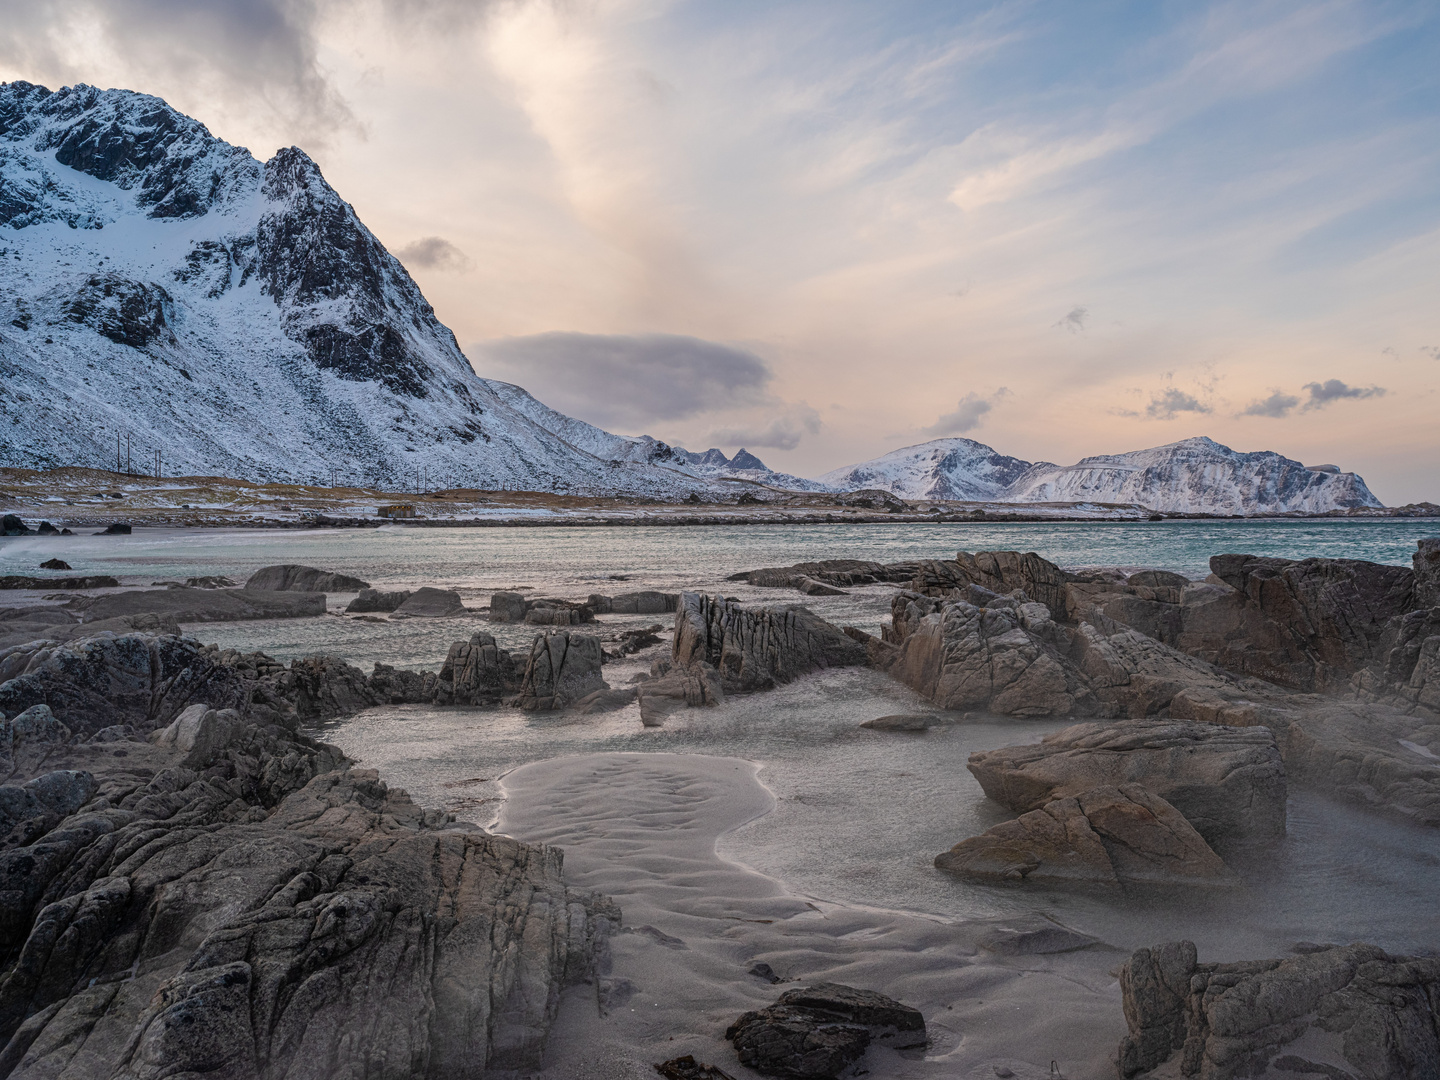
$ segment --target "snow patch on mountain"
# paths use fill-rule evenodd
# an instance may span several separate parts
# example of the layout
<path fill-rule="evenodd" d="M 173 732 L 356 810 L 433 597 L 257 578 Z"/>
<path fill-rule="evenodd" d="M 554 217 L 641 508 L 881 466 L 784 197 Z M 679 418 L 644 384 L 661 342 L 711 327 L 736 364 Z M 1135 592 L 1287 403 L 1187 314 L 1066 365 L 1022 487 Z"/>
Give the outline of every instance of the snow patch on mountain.
<path fill-rule="evenodd" d="M 746 481 L 791 491 L 826 492 L 834 490 L 825 483 L 775 471 L 766 466 L 759 458 L 742 447 L 736 453 L 733 458 L 727 458 L 723 451 L 713 447 L 702 453 L 691 452 L 676 446 L 674 453 L 679 462 L 696 475 L 717 480 Z"/>
<path fill-rule="evenodd" d="M 969 501 L 1001 500 L 1012 483 L 1032 467 L 1031 463 L 1000 454 L 990 447 L 970 439 L 956 437 L 939 439 L 899 449 L 874 460 L 832 471 L 817 478 L 832 489 L 844 491 L 870 488 L 886 490 L 902 498 Z"/>

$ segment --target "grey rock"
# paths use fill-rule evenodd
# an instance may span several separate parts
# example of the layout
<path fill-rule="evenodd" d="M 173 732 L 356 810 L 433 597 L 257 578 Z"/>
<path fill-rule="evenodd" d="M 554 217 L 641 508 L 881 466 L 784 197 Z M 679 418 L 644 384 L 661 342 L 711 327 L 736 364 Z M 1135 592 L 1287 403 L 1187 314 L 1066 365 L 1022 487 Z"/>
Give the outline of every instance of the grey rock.
<path fill-rule="evenodd" d="M 638 591 L 616 595 L 612 597 L 601 594 L 592 594 L 585 603 L 595 614 L 662 614 L 673 613 L 679 605 L 679 594 L 654 591 Z"/>
<path fill-rule="evenodd" d="M 1046 736 L 1039 744 L 1012 746 L 970 755 L 968 767 L 988 797 L 1019 813 L 1035 810 L 1056 799 L 1076 795 L 1095 787 L 1137 783 L 1174 806 L 1209 844 L 1221 850 L 1274 843 L 1284 837 L 1286 818 L 1286 772 L 1274 734 L 1266 727 L 1233 727 L 1177 720 L 1128 720 L 1076 725 Z"/>
<path fill-rule="evenodd" d="M 1134 783 L 1113 787 L 1097 787 L 1073 797 L 1061 798 L 959 843 L 934 859 L 937 868 L 971 879 L 1004 883 L 1044 883 L 1053 885 L 1231 887 L 1240 881 L 1173 806 Z"/>
<path fill-rule="evenodd" d="M 802 576 L 796 580 L 794 587 L 801 593 L 812 596 L 829 596 L 848 595 L 845 591 L 816 580 L 807 576 Z"/>
<path fill-rule="evenodd" d="M 438 673 L 397 669 L 392 666 L 377 662 L 365 683 L 367 691 L 377 704 L 418 704 L 436 702 L 439 691 Z"/>
<path fill-rule="evenodd" d="M 142 615 L 171 616 L 179 622 L 201 622 L 304 617 L 323 615 L 326 609 L 324 593 L 292 592 L 269 592 L 245 589 L 181 588 L 127 591 L 73 601 L 71 606 L 86 624 Z"/>
<path fill-rule="evenodd" d="M 393 612 L 412 595 L 409 590 L 389 591 L 382 591 L 372 588 L 360 589 L 359 595 L 346 606 L 346 613 Z"/>
<path fill-rule="evenodd" d="M 948 723 L 944 718 L 931 714 L 893 714 L 863 722 L 860 726 L 868 729 L 891 732 L 897 731 L 908 732 L 925 731 L 932 727 Z"/>
<path fill-rule="evenodd" d="M 71 730 L 55 718 L 49 705 L 37 704 L 25 709 L 9 719 L 0 719 L 0 757 L 11 759 L 21 745 L 60 745 L 71 738 Z"/>
<path fill-rule="evenodd" d="M 831 983 L 823 983 L 783 993 L 773 1006 L 745 1013 L 727 1029 L 725 1037 L 733 1042 L 742 1064 L 764 1074 L 807 1080 L 830 1080 L 839 1076 L 861 1059 L 872 1040 L 900 1048 L 923 1046 L 927 1040 L 923 1016 L 914 1009 L 878 993 Z"/>
<path fill-rule="evenodd" d="M 244 589 L 272 592 L 350 592 L 370 588 L 369 584 L 356 577 L 296 564 L 282 564 L 263 568 L 255 572 L 245 583 Z"/>
<path fill-rule="evenodd" d="M 1432 608 L 1440 606 L 1440 538 L 1426 538 L 1418 541 L 1417 552 L 1411 557 L 1414 576 L 1414 602 L 1418 608 Z"/>
<path fill-rule="evenodd" d="M 548 710 L 565 708 L 597 690 L 606 689 L 601 674 L 603 655 L 599 640 L 592 636 L 560 631 L 536 636 L 522 676 L 517 703 L 524 710 Z"/>
<path fill-rule="evenodd" d="M 452 644 L 438 675 L 434 698 L 436 705 L 482 705 L 498 703 L 504 696 L 514 693 L 519 687 L 523 672 L 518 670 L 509 652 L 498 647 L 493 636 L 485 633 L 476 633 L 467 641 Z"/>
<path fill-rule="evenodd" d="M 243 724 L 239 715 L 234 709 L 214 710 L 198 703 L 186 709 L 169 726 L 154 733 L 151 739 L 157 746 L 173 748 L 184 755 L 183 762 L 185 767 L 195 769 L 208 764 L 218 752 L 228 746 Z"/>
<path fill-rule="evenodd" d="M 708 662 L 697 661 L 683 667 L 676 666 L 670 660 L 656 662 L 650 678 L 638 684 L 637 691 L 642 724 L 647 727 L 663 726 L 665 719 L 678 709 L 711 706 L 724 703 L 725 691 L 719 673 Z"/>
<path fill-rule="evenodd" d="M 976 940 L 981 947 L 995 954 L 1010 956 L 1049 955 L 1080 950 L 1099 944 L 1098 939 L 1070 928 L 1042 915 L 1032 914 L 990 920 L 981 928 Z"/>
<path fill-rule="evenodd" d="M 520 622 L 524 620 L 526 609 L 526 602 L 524 596 L 518 592 L 500 591 L 492 594 L 490 606 L 489 619 L 493 622 Z"/>
<path fill-rule="evenodd" d="M 1035 554 L 1009 551 L 969 553 L 961 551 L 954 561 L 927 561 L 922 563 L 910 584 L 911 591 L 938 598 L 958 598 L 972 585 L 978 585 L 996 594 L 1007 595 L 1022 591 L 1028 600 L 1044 604 L 1056 621 L 1066 619 L 1065 585 L 1076 577 Z"/>
<path fill-rule="evenodd" d="M 0 575 L 0 589 L 11 590 L 82 590 L 119 587 L 119 580 L 109 575 L 97 575 L 55 578 L 36 577 L 20 575 Z"/>
<path fill-rule="evenodd" d="M 882 583 L 901 584 L 909 582 L 918 571 L 920 563 L 883 564 L 871 561 L 847 559 L 836 559 L 802 563 L 787 567 L 762 568 L 731 575 L 726 580 L 743 581 L 756 587 L 792 588 L 801 577 L 807 577 L 830 586 L 847 587 Z"/>
<path fill-rule="evenodd" d="M 1389 955 L 1375 946 L 1361 944 L 1318 948 L 1295 957 L 1233 963 L 1199 963 L 1193 943 L 1179 942 L 1136 951 L 1119 973 L 1128 1033 L 1119 1046 L 1117 1063 L 1121 1077 L 1197 1076 L 1212 1080 L 1282 1073 L 1374 1080 L 1413 1080 L 1440 1075 L 1440 960 Z"/>
<path fill-rule="evenodd" d="M 70 564 L 58 558 L 51 558 L 41 563 L 39 568 L 49 570 L 69 570 L 73 569 Z"/>
<path fill-rule="evenodd" d="M 423 587 L 413 593 L 394 610 L 397 615 L 416 617 L 454 617 L 469 614 L 457 592 L 429 587 Z"/>
<path fill-rule="evenodd" d="M 9 536 L 27 535 L 33 531 L 17 516 L 12 514 L 5 514 L 0 520 L 0 535 Z"/>
<path fill-rule="evenodd" d="M 631 704 L 636 700 L 637 692 L 635 688 L 604 689 L 596 690 L 570 705 L 570 711 L 578 715 L 592 715 L 615 711 Z"/>

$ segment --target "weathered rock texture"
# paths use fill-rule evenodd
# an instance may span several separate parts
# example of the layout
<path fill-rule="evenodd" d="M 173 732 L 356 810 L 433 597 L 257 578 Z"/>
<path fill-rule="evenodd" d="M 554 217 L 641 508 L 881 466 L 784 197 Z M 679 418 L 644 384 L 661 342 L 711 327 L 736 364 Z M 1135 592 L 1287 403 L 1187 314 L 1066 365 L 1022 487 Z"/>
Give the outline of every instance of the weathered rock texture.
<path fill-rule="evenodd" d="M 680 598 L 679 594 L 645 590 L 610 596 L 599 594 L 591 594 L 584 605 L 596 614 L 666 614 L 676 612 Z"/>
<path fill-rule="evenodd" d="M 1440 538 L 1426 538 L 1418 542 L 1418 550 L 1412 558 L 1412 564 L 1414 575 L 1414 600 L 1417 607 L 1428 608 L 1440 606 Z"/>
<path fill-rule="evenodd" d="M 370 588 L 369 584 L 356 577 L 296 564 L 283 564 L 263 568 L 255 572 L 244 584 L 245 590 L 310 592 L 351 592 Z"/>
<path fill-rule="evenodd" d="M 523 622 L 531 625 L 550 626 L 567 626 L 593 622 L 597 609 L 592 602 L 609 598 L 592 595 L 590 603 L 580 603 L 555 598 L 535 597 L 528 598 L 517 592 L 501 591 L 492 594 L 489 616 L 491 622 Z"/>
<path fill-rule="evenodd" d="M 453 617 L 466 615 L 468 612 L 457 592 L 430 587 L 422 587 L 411 594 L 394 609 L 394 614 L 415 617 Z"/>
<path fill-rule="evenodd" d="M 517 703 L 524 710 L 547 710 L 565 708 L 597 690 L 606 689 L 601 673 L 603 654 L 599 640 L 592 636 L 560 631 L 540 635 L 534 641 L 523 672 Z"/>
<path fill-rule="evenodd" d="M 1056 799 L 1075 796 L 1091 788 L 1136 783 L 1173 805 L 1208 843 L 1220 849 L 1276 842 L 1284 836 L 1286 819 L 1286 773 L 1274 734 L 1266 727 L 1241 728 L 1185 721 L 1130 720 L 1076 725 L 1046 736 L 1039 744 L 1008 747 L 970 755 L 968 767 L 988 797 L 1019 813 L 1035 810 Z"/>
<path fill-rule="evenodd" d="M 726 580 L 747 582 L 751 586 L 781 588 L 795 587 L 803 577 L 831 586 L 847 587 L 882 583 L 903 584 L 911 581 L 920 567 L 919 563 L 884 564 L 865 560 L 838 559 L 796 564 L 789 567 L 762 568 L 731 575 Z"/>
<path fill-rule="evenodd" d="M 1002 823 L 936 857 L 937 868 L 980 880 L 1058 884 L 1230 886 L 1239 882 L 1175 806 L 1136 783 L 1117 786 L 1101 786 L 1049 802 L 1015 820 Z"/>
<path fill-rule="evenodd" d="M 606 961 L 605 937 L 620 915 L 609 901 L 565 889 L 559 851 L 492 836 L 421 808 L 368 771 L 351 769 L 337 752 L 280 726 L 254 724 L 238 712 L 195 707 L 147 742 L 65 743 L 51 747 L 50 771 L 22 787 L 48 808 L 31 835 L 0 851 L 0 1041 L 0 1074 L 14 1078 L 109 1076 L 135 1080 L 206 1075 L 230 1078 L 477 1078 L 536 1068 L 564 984 L 591 978 Z"/>
<path fill-rule="evenodd" d="M 804 1080 L 833 1080 L 859 1061 L 873 1040 L 900 1048 L 923 1046 L 928 1041 L 922 1013 L 876 992 L 829 983 L 784 992 L 773 1006 L 743 1014 L 725 1033 L 735 1045 L 741 1063 L 761 1073 Z"/>
<path fill-rule="evenodd" d="M 351 601 L 346 608 L 347 613 L 363 613 L 392 612 L 412 596 L 409 590 L 383 591 L 371 588 L 361 589 L 355 600 Z"/>
<path fill-rule="evenodd" d="M 684 592 L 676 614 L 672 658 L 673 667 L 684 669 L 703 662 L 716 670 L 726 692 L 750 691 L 770 688 L 812 671 L 835 667 L 863 665 L 866 661 L 865 647 L 804 607 L 750 608 L 719 598 Z"/>
<path fill-rule="evenodd" d="M 1193 943 L 1179 942 L 1136 951 L 1121 971 L 1120 979 L 1129 1033 L 1118 1047 L 1120 1077 L 1175 1076 L 1219 1080 L 1258 1075 L 1291 1075 L 1368 1080 L 1420 1080 L 1440 1074 L 1440 960 L 1392 956 L 1376 947 L 1362 944 L 1323 948 L 1290 958 L 1225 964 L 1199 963 Z"/>
<path fill-rule="evenodd" d="M 102 575 L 59 577 L 36 577 L 21 575 L 0 575 L 0 589 L 11 590 L 75 590 L 119 587 L 119 581 L 112 576 Z"/>
<path fill-rule="evenodd" d="M 509 652 L 498 647 L 492 635 L 478 632 L 467 641 L 453 643 L 439 672 L 433 700 L 437 704 L 480 705 L 498 703 L 501 699 L 518 690 L 522 673 L 516 667 Z"/>
<path fill-rule="evenodd" d="M 78 614 L 81 621 L 91 623 L 144 614 L 173 616 L 178 622 L 202 622 L 305 617 L 326 614 L 326 599 L 323 592 L 281 592 L 246 589 L 214 589 L 181 587 L 152 590 L 126 591 L 99 596 L 78 598 L 67 605 Z"/>

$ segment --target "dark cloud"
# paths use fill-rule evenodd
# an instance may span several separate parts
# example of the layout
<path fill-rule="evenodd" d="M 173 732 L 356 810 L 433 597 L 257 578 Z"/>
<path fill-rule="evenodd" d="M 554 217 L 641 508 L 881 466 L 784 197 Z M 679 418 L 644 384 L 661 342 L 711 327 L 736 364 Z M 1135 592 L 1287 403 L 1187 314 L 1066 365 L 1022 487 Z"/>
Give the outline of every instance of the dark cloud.
<path fill-rule="evenodd" d="M 1424 346 L 1420 348 L 1420 352 L 1434 360 L 1440 360 L 1440 346 Z"/>
<path fill-rule="evenodd" d="M 1256 416 L 1274 418 L 1284 418 L 1301 402 L 1299 398 L 1276 389 L 1267 398 L 1254 401 L 1238 415 L 1243 416 Z"/>
<path fill-rule="evenodd" d="M 1077 306 L 1055 323 L 1053 327 L 1065 330 L 1071 333 L 1078 333 L 1084 330 L 1089 317 L 1088 308 L 1081 306 Z"/>
<path fill-rule="evenodd" d="M 474 268 L 474 262 L 450 241 L 438 236 L 420 238 L 393 253 L 409 269 L 427 269 L 454 272 L 464 272 Z"/>
<path fill-rule="evenodd" d="M 1168 420 L 1183 412 L 1207 414 L 1213 411 L 1211 407 L 1205 404 L 1192 395 L 1172 386 L 1152 398 L 1145 411 L 1148 418 Z"/>
<path fill-rule="evenodd" d="M 717 430 L 710 435 L 709 440 L 721 445 L 794 450 L 806 434 L 817 434 L 823 426 L 818 413 L 811 407 L 802 404 L 789 407 L 783 414 L 755 424 Z"/>
<path fill-rule="evenodd" d="M 963 434 L 979 426 L 985 416 L 992 408 L 991 401 L 972 392 L 960 399 L 955 410 L 940 416 L 934 424 L 922 429 L 923 434 L 938 437 Z"/>
<path fill-rule="evenodd" d="M 1337 379 L 1331 379 L 1324 382 L 1314 382 L 1307 384 L 1302 388 L 1310 394 L 1301 410 L 1308 411 L 1326 406 L 1336 401 L 1346 399 L 1362 399 L 1383 396 L 1388 392 L 1383 388 L 1374 385 L 1368 388 L 1352 387 Z"/>
<path fill-rule="evenodd" d="M 483 343 L 472 350 L 482 374 L 517 382 L 551 407 L 612 430 L 639 433 L 661 421 L 684 419 L 705 412 L 748 406 L 774 406 L 776 402 L 766 389 L 773 375 L 765 361 L 747 350 L 691 337 L 665 334 L 625 335 L 597 335 L 557 332 Z M 759 446 L 780 445 L 758 438 L 744 441 Z"/>

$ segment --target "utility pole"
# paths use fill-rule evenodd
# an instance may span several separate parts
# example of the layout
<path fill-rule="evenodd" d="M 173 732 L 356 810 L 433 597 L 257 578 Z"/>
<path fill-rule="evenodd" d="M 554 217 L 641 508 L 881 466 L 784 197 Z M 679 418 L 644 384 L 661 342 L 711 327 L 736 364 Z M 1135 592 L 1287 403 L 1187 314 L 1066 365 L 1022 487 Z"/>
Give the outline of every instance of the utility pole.
<path fill-rule="evenodd" d="M 131 434 L 127 432 L 125 438 L 125 458 L 126 466 L 125 471 L 127 475 L 133 475 L 133 468 L 131 452 Z"/>
<path fill-rule="evenodd" d="M 121 473 L 121 435 L 117 430 L 116 437 L 116 473 Z"/>

